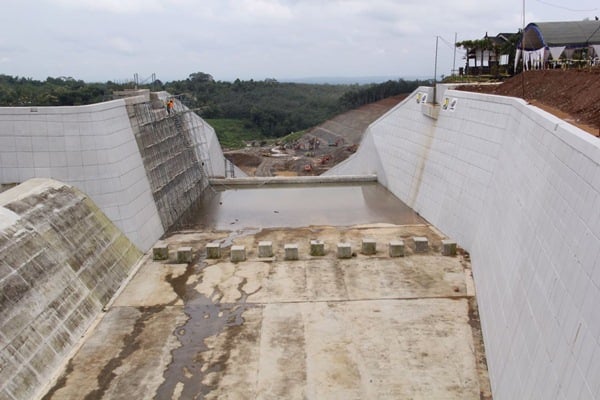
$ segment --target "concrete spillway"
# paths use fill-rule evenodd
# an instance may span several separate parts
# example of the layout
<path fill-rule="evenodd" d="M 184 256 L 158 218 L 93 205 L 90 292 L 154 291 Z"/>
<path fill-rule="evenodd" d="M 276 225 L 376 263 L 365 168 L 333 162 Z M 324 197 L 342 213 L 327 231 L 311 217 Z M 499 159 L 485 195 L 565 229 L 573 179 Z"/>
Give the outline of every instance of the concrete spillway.
<path fill-rule="evenodd" d="M 438 92 L 438 107 L 431 105 L 432 89 L 421 88 L 369 127 L 357 154 L 330 171 L 330 175 L 377 175 L 378 182 L 471 253 L 493 396 L 499 399 L 530 398 L 600 398 L 600 321 L 595 310 L 600 298 L 600 148 L 597 139 L 518 99 L 447 90 Z M 213 129 L 181 106 L 179 119 L 167 116 L 159 100 L 167 94 L 147 95 L 85 107 L 19 108 L 0 109 L 0 141 L 1 183 L 23 182 L 32 177 L 52 177 L 69 183 L 31 183 L 1 198 L 0 226 L 2 234 L 0 272 L 1 297 L 0 320 L 1 350 L 0 395 L 12 400 L 31 398 L 73 346 L 131 270 L 141 253 L 147 251 L 205 190 L 210 177 L 225 176 L 225 163 Z M 152 318 L 149 308 L 132 311 L 144 324 Z M 114 311 L 116 327 L 131 317 Z M 170 346 L 177 347 L 171 334 L 164 335 Z M 165 362 L 166 351 L 157 343 L 156 348 Z M 360 287 L 361 279 L 351 281 L 350 289 Z M 154 364 L 153 378 L 161 379 Z M 233 277 L 229 289 L 236 287 Z M 85 357 L 78 362 L 85 367 Z"/>
<path fill-rule="evenodd" d="M 598 139 L 519 99 L 449 90 L 439 96 L 437 108 L 431 105 L 432 90 L 422 87 L 370 127 L 357 154 L 332 170 L 328 174 L 377 174 L 379 181 L 398 197 L 448 235 L 456 238 L 471 253 L 491 381 L 495 399 L 534 398 L 599 398 L 600 393 L 600 320 L 597 310 L 600 299 L 600 145 Z"/>
<path fill-rule="evenodd" d="M 140 252 L 84 194 L 74 188 L 52 180 L 35 179 L 0 194 L 0 344 L 0 399 L 31 399 L 53 376 L 106 303 L 110 300 L 141 256 Z"/>

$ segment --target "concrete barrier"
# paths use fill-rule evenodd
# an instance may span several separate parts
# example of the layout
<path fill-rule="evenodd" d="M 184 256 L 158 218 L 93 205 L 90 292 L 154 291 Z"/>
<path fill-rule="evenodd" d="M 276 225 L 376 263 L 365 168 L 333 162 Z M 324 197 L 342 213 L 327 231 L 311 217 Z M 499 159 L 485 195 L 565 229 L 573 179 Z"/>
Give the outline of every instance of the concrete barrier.
<path fill-rule="evenodd" d="M 230 258 L 232 262 L 238 262 L 245 261 L 246 259 L 246 251 L 245 246 L 241 245 L 232 245 L 231 248 Z"/>
<path fill-rule="evenodd" d="M 345 243 L 338 243 L 337 246 L 337 257 L 341 259 L 347 259 L 352 257 L 352 252 L 351 245 L 352 244 L 348 243 L 343 242 Z"/>
<path fill-rule="evenodd" d="M 260 241 L 258 245 L 258 256 L 262 258 L 268 258 L 273 257 L 273 248 L 272 241 Z"/>
<path fill-rule="evenodd" d="M 325 245 L 323 241 L 319 240 L 311 240 L 310 243 L 310 255 L 313 256 L 324 256 L 325 254 Z"/>
<path fill-rule="evenodd" d="M 160 243 L 155 244 L 152 249 L 153 257 L 154 260 L 168 260 L 169 258 L 169 249 L 168 244 L 162 242 L 158 242 Z"/>
<path fill-rule="evenodd" d="M 298 260 L 298 244 L 285 244 L 284 246 L 285 260 Z"/>
<path fill-rule="evenodd" d="M 428 251 L 429 249 L 429 245 L 428 238 L 426 237 L 413 237 L 413 241 L 415 246 L 415 253 L 424 253 Z"/>
<path fill-rule="evenodd" d="M 404 241 L 402 240 L 396 240 L 394 241 L 390 241 L 388 246 L 389 254 L 390 257 L 403 257 L 405 254 Z"/>
<path fill-rule="evenodd" d="M 179 247 L 177 250 L 177 262 L 180 263 L 190 263 L 193 259 L 193 251 L 192 247 L 186 246 L 182 246 L 184 247 Z"/>
<path fill-rule="evenodd" d="M 219 243 L 217 242 L 213 242 L 215 243 L 208 243 L 206 246 L 206 251 L 208 260 L 209 259 L 219 259 L 221 256 L 221 248 Z"/>
<path fill-rule="evenodd" d="M 374 238 L 363 238 L 361 245 L 361 253 L 365 255 L 372 255 L 376 254 L 376 242 Z"/>
<path fill-rule="evenodd" d="M 600 301 L 600 145 L 597 138 L 519 99 L 451 90 L 437 90 L 440 96 L 449 98 L 452 107 L 442 108 L 436 120 L 422 113 L 421 105 L 416 101 L 419 93 L 431 93 L 431 88 L 420 88 L 409 97 L 369 127 L 357 153 L 326 173 L 333 175 L 377 174 L 380 183 L 438 228 L 461 244 L 471 256 L 491 383 L 495 399 L 536 398 L 596 398 L 600 392 L 600 357 L 592 356 L 600 353 L 600 317 L 596 309 Z"/>
<path fill-rule="evenodd" d="M 445 239 L 441 241 L 442 247 L 442 255 L 447 256 L 455 256 L 457 252 L 457 243 L 454 241 L 449 239 Z"/>

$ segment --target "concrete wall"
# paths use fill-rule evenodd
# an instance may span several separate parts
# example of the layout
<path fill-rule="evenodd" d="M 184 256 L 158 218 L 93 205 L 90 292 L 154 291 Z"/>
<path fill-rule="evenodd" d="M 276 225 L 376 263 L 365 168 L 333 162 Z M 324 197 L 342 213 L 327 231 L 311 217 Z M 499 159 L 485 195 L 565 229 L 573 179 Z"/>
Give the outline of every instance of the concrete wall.
<path fill-rule="evenodd" d="M 37 392 L 42 390 L 104 306 L 118 289 L 142 254 L 95 205 L 90 199 L 74 188 L 52 180 L 34 179 L 0 194 L 0 399 L 17 400 L 34 398 Z"/>
<path fill-rule="evenodd" d="M 448 100 L 448 108 L 440 110 L 438 119 L 429 117 L 417 99 L 424 93 L 431 95 L 429 88 L 421 88 L 371 126 L 357 153 L 328 174 L 354 174 L 377 173 L 380 181 L 392 192 L 436 226 L 455 239 L 471 253 L 491 382 L 495 399 L 539 398 L 577 399 L 600 398 L 600 315 L 597 310 L 600 298 L 600 140 L 518 99 L 441 89 L 440 101 Z"/>
<path fill-rule="evenodd" d="M 175 109 L 176 113 L 182 114 L 186 128 L 190 134 L 194 149 L 207 176 L 213 178 L 232 177 L 231 171 L 234 177 L 246 177 L 247 175 L 240 169 L 226 160 L 214 128 L 205 121 L 177 99 L 175 99 Z M 156 93 L 157 98 L 164 103 L 170 98 L 170 93 L 162 91 Z"/>
<path fill-rule="evenodd" d="M 168 115 L 162 102 L 159 98 L 153 101 L 132 103 L 128 107 L 132 127 L 157 209 L 164 231 L 167 231 L 200 196 L 209 184 L 208 178 L 202 168 L 194 143 L 192 134 L 186 116 L 192 113 L 174 112 Z"/>
<path fill-rule="evenodd" d="M 0 183 L 18 183 L 34 177 L 53 178 L 74 186 L 89 195 L 108 217 L 142 250 L 148 249 L 163 233 L 161 223 L 126 109 L 125 99 L 85 106 L 69 107 L 12 107 L 0 108 Z"/>
<path fill-rule="evenodd" d="M 0 183 L 18 183 L 34 177 L 51 178 L 63 181 L 78 188 L 91 197 L 104 213 L 143 251 L 147 251 L 201 194 L 208 184 L 207 176 L 225 177 L 225 160 L 214 130 L 204 120 L 176 101 L 176 115 L 168 118 L 164 106 L 168 93 L 162 92 L 151 96 L 147 93 L 143 95 L 93 105 L 72 107 L 16 107 L 0 108 Z M 236 176 L 244 176 L 243 172 L 236 168 Z"/>

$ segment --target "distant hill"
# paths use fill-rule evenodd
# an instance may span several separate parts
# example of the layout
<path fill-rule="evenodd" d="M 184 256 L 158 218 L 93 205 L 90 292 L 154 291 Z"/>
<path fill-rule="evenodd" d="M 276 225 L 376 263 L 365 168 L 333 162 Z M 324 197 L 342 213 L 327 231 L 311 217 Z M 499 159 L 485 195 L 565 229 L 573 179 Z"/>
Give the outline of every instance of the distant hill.
<path fill-rule="evenodd" d="M 260 147 L 250 147 L 225 152 L 225 156 L 250 176 L 274 176 L 319 175 L 345 159 L 355 152 L 368 126 L 404 99 L 408 95 L 404 94 L 377 101 L 337 115 L 321 124 L 309 130 L 302 136 L 291 143 L 276 145 L 267 145 Z M 318 141 L 319 145 L 313 146 Z"/>
<path fill-rule="evenodd" d="M 389 75 L 387 76 L 371 76 L 349 77 L 316 77 L 294 78 L 281 79 L 282 82 L 302 83 L 313 84 L 349 85 L 356 84 L 361 85 L 370 84 L 376 84 L 385 82 L 391 80 L 397 80 L 402 79 L 407 81 L 418 80 L 427 80 L 432 77 L 418 76 L 393 76 Z"/>

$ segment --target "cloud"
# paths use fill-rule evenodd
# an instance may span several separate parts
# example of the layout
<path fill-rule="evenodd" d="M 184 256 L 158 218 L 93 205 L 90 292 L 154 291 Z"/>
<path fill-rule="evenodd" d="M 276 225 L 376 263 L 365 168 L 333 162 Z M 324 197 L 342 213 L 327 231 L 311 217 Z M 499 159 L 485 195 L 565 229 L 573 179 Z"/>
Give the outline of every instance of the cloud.
<path fill-rule="evenodd" d="M 108 46 L 109 48 L 122 54 L 130 55 L 134 53 L 135 47 L 133 43 L 127 39 L 123 37 L 111 37 L 108 41 Z"/>
<path fill-rule="evenodd" d="M 164 10 L 164 2 L 156 0 L 49 0 L 50 2 L 62 7 L 69 9 L 93 11 L 99 11 L 117 14 L 131 14 L 145 12 L 152 12 Z"/>
<path fill-rule="evenodd" d="M 439 44 L 439 71 L 446 73 L 452 68 L 454 49 L 452 42 L 456 32 L 459 40 L 482 38 L 485 33 L 516 32 L 521 26 L 522 2 L 467 0 L 444 2 L 437 0 L 81 0 L 20 0 L 5 3 L 2 10 L 3 30 L 20 34 L 0 36 L 0 56 L 4 73 L 40 77 L 68 75 L 83 79 L 102 80 L 139 73 L 145 75 L 156 72 L 162 81 L 184 78 L 193 72 L 203 71 L 221 79 L 273 77 L 277 78 L 332 75 L 356 76 L 367 75 L 430 76 L 433 70 L 436 36 L 445 38 Z M 594 13 L 578 13 L 546 5 L 557 1 L 527 2 L 526 21 L 573 20 L 594 17 Z M 596 0 L 577 0 L 576 10 L 597 8 Z M 457 53 L 457 64 L 463 62 Z M 23 29 L 23 21 L 27 21 L 27 29 Z"/>
<path fill-rule="evenodd" d="M 239 11 L 251 18 L 256 18 L 278 20 L 283 21 L 291 19 L 293 15 L 291 8 L 276 0 L 239 0 L 240 6 Z"/>

